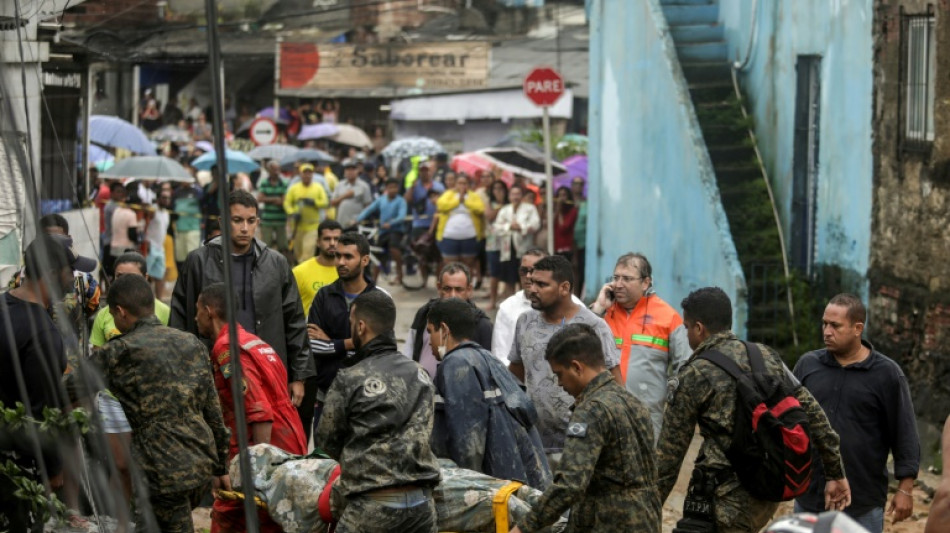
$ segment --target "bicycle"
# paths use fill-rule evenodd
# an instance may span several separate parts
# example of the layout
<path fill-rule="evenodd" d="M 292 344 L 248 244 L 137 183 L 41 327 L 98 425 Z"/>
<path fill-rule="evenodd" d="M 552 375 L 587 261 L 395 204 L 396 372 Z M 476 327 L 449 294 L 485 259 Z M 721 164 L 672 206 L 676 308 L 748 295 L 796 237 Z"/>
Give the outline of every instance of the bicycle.
<path fill-rule="evenodd" d="M 402 285 L 406 290 L 413 291 L 423 289 L 427 283 L 429 276 L 437 273 L 441 259 L 433 240 L 430 244 L 409 242 L 409 235 L 405 233 L 403 238 L 398 245 L 403 255 Z M 374 220 L 369 223 L 362 223 L 346 230 L 354 230 L 366 237 L 370 244 L 370 262 L 378 272 L 390 275 L 390 259 L 389 250 L 379 245 L 379 230 L 378 221 Z"/>

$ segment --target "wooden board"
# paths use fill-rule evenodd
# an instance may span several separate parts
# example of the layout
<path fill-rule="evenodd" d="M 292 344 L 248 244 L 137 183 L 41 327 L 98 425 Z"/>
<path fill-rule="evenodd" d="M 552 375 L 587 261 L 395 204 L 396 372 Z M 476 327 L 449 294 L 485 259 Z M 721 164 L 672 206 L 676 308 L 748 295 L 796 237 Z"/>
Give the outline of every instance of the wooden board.
<path fill-rule="evenodd" d="M 487 88 L 490 72 L 490 44 L 485 42 L 454 42 L 365 45 L 343 44 L 281 43 L 278 69 L 281 89 L 324 89 L 328 90 L 388 87 L 397 88 L 417 88 L 423 91 L 444 91 Z"/>

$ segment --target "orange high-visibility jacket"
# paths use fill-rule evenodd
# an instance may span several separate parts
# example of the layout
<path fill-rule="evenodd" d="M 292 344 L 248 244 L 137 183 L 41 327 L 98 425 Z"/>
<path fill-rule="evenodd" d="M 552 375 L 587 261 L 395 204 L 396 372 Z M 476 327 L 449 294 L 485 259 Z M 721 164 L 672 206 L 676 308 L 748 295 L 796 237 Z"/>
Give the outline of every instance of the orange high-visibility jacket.
<path fill-rule="evenodd" d="M 621 354 L 620 370 L 628 390 L 638 397 L 650 411 L 656 437 L 661 427 L 668 387 L 668 380 L 673 378 L 681 365 L 687 361 L 691 354 L 685 328 L 681 317 L 671 306 L 654 294 L 648 294 L 641 298 L 630 313 L 617 303 L 609 308 L 604 317 L 612 332 Z"/>

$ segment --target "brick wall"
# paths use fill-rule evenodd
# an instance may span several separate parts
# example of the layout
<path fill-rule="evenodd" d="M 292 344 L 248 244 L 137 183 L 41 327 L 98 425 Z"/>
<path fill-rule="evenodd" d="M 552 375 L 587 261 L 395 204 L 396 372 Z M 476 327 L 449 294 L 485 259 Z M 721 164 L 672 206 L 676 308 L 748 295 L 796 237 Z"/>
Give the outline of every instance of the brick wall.
<path fill-rule="evenodd" d="M 871 248 L 869 337 L 881 351 L 898 361 L 909 378 L 917 411 L 923 418 L 940 424 L 950 412 L 950 228 L 950 77 L 945 73 L 950 72 L 950 1 L 894 0 L 876 0 L 874 146 L 875 165 Z M 923 152 L 900 151 L 899 136 L 902 126 L 901 114 L 906 104 L 901 98 L 901 71 L 907 68 L 901 58 L 901 7 L 908 14 L 926 13 L 929 4 L 936 10 L 936 89 L 934 101 L 935 141 Z"/>

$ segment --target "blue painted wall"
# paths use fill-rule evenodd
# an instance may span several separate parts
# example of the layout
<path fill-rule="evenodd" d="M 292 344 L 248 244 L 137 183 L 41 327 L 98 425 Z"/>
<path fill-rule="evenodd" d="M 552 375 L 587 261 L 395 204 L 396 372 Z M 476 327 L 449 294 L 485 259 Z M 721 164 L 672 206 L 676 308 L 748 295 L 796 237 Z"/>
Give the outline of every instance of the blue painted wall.
<path fill-rule="evenodd" d="M 692 289 L 713 285 L 723 288 L 734 302 L 734 322 L 737 334 L 744 335 L 746 317 L 745 282 L 718 193 L 714 175 L 671 38 L 658 0 L 587 0 L 590 29 L 590 200 L 587 254 L 587 286 L 597 291 L 612 272 L 617 257 L 628 251 L 641 251 L 652 262 L 656 287 L 659 295 L 679 310 L 679 303 Z"/>
<path fill-rule="evenodd" d="M 854 290 L 867 294 L 866 276 L 869 264 L 873 165 L 872 153 L 873 25 L 873 0 L 757 0 L 728 0 L 720 0 L 720 14 L 731 59 L 743 61 L 752 36 L 753 16 L 756 20 L 755 39 L 748 65 L 739 78 L 751 106 L 761 150 L 776 196 L 786 235 L 790 235 L 793 168 L 797 56 L 808 54 L 821 55 L 820 137 L 816 224 L 816 264 L 836 265 L 853 272 L 858 278 Z"/>

